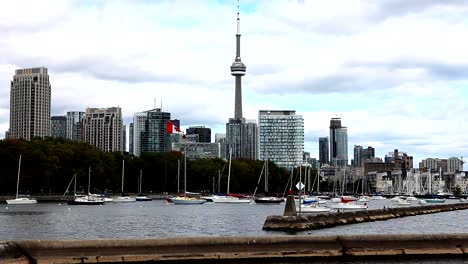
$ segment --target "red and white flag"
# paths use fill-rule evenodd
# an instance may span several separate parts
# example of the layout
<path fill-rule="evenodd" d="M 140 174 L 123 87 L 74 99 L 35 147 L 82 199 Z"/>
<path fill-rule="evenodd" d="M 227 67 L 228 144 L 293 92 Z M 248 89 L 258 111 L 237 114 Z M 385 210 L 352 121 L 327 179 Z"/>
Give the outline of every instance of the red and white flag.
<path fill-rule="evenodd" d="M 182 134 L 183 136 L 183 132 L 176 126 L 169 121 L 167 121 L 166 124 L 166 132 L 169 134 Z"/>

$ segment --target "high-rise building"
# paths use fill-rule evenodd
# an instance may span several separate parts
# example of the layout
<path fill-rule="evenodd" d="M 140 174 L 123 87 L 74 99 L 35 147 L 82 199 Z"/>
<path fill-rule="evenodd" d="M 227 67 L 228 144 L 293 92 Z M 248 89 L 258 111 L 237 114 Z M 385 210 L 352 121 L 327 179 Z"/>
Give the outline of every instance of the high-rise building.
<path fill-rule="evenodd" d="M 354 157 L 352 165 L 355 167 L 362 167 L 363 165 L 364 160 L 371 160 L 375 158 L 375 150 L 373 147 L 369 146 L 367 148 L 363 148 L 363 147 L 359 145 L 355 145 L 354 148 Z"/>
<path fill-rule="evenodd" d="M 123 148 L 122 143 L 122 116 L 120 107 L 112 107 L 110 108 L 87 108 L 83 120 L 83 141 L 95 146 L 105 152 L 122 152 Z"/>
<path fill-rule="evenodd" d="M 182 151 L 186 153 L 188 159 L 192 159 L 215 158 L 220 158 L 220 143 L 216 143 L 194 142 L 189 142 L 184 140 L 180 142 L 176 142 L 172 143 L 172 150 L 177 151 Z"/>
<path fill-rule="evenodd" d="M 456 157 L 452 157 L 448 159 L 447 165 L 447 172 L 450 173 L 460 172 L 463 171 L 463 162 L 460 158 Z"/>
<path fill-rule="evenodd" d="M 259 110 L 259 159 L 264 160 L 268 159 L 274 161 L 278 166 L 288 168 L 294 168 L 302 164 L 303 160 L 304 144 L 304 123 L 302 115 L 296 115 L 296 111 L 264 110 Z"/>
<path fill-rule="evenodd" d="M 66 116 L 52 116 L 51 119 L 51 137 L 56 138 L 66 138 L 66 134 L 67 120 Z"/>
<path fill-rule="evenodd" d="M 133 127 L 133 155 L 138 156 L 146 152 L 162 152 L 170 150 L 168 135 L 166 132 L 166 122 L 170 120 L 170 113 L 163 112 L 160 108 L 154 109 L 134 114 Z"/>
<path fill-rule="evenodd" d="M 30 140 L 34 137 L 47 137 L 51 135 L 51 116 L 50 112 L 51 104 L 51 87 L 47 68 L 41 67 L 37 68 L 17 69 L 11 82 L 10 97 L 10 121 L 9 138 Z"/>
<path fill-rule="evenodd" d="M 364 160 L 373 160 L 375 157 L 375 149 L 373 147 L 369 146 L 365 149 L 362 149 L 360 166 L 362 166 Z"/>
<path fill-rule="evenodd" d="M 133 122 L 129 124 L 129 153 L 130 155 L 134 155 L 133 144 L 133 137 L 134 133 L 133 124 L 134 126 Z"/>
<path fill-rule="evenodd" d="M 331 164 L 340 166 L 344 166 L 348 164 L 348 147 L 347 128 L 341 125 L 341 118 L 332 118 L 330 122 L 330 160 Z"/>
<path fill-rule="evenodd" d="M 232 155 L 232 159 L 237 159 L 241 158 L 248 159 L 258 159 L 258 150 L 257 143 L 258 129 L 257 124 L 253 121 L 247 121 L 243 118 L 241 119 L 229 119 L 229 121 L 226 125 L 226 153 L 224 153 L 224 158 L 228 158 L 230 151 Z"/>
<path fill-rule="evenodd" d="M 203 126 L 192 126 L 187 129 L 186 130 L 186 135 L 192 135 L 197 134 L 198 136 L 198 142 L 205 143 L 210 143 L 211 141 L 211 129 Z"/>
<path fill-rule="evenodd" d="M 258 128 L 255 122 L 247 121 L 244 118 L 242 114 L 242 76 L 244 76 L 246 71 L 246 65 L 241 61 L 240 50 L 240 26 L 239 9 L 237 15 L 236 51 L 235 59 L 231 66 L 231 73 L 235 78 L 235 101 L 234 118 L 230 118 L 226 126 L 226 152 L 224 156 L 227 157 L 229 152 L 232 154 L 232 159 L 242 158 L 249 159 L 257 159 L 258 154 L 257 141 Z"/>
<path fill-rule="evenodd" d="M 215 143 L 219 143 L 220 145 L 220 157 L 226 159 L 228 159 L 228 157 L 226 157 L 226 134 L 216 133 L 215 136 Z"/>
<path fill-rule="evenodd" d="M 329 164 L 329 147 L 328 138 L 326 137 L 320 137 L 319 140 L 319 162 L 322 164 Z"/>
<path fill-rule="evenodd" d="M 121 126 L 123 127 L 122 130 L 123 130 L 122 133 L 122 151 L 125 152 L 126 152 L 126 144 L 127 140 L 126 125 Z"/>
<path fill-rule="evenodd" d="M 77 141 L 81 141 L 82 139 L 81 133 L 82 131 L 82 121 L 84 114 L 84 112 L 78 111 L 71 111 L 67 113 L 66 117 L 67 119 L 66 138 L 69 139 Z"/>

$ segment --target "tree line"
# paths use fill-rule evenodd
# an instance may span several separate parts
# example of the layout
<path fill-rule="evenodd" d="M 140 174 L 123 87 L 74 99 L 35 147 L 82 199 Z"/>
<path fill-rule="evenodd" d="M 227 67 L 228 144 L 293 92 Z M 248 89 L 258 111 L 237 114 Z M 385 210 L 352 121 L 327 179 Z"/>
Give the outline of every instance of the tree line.
<path fill-rule="evenodd" d="M 226 193 L 228 176 L 228 161 L 216 158 L 210 159 L 187 160 L 185 164 L 183 153 L 174 151 L 170 152 L 144 153 L 138 157 L 123 154 L 118 152 L 106 153 L 87 143 L 64 139 L 44 138 L 35 138 L 31 141 L 6 139 L 0 141 L 0 194 L 15 194 L 19 160 L 20 154 L 22 158 L 20 174 L 19 194 L 63 194 L 70 183 L 72 176 L 76 174 L 78 190 L 88 190 L 88 174 L 90 169 L 91 191 L 97 193 L 107 192 L 112 193 L 120 193 L 122 186 L 122 168 L 124 168 L 124 193 L 137 193 L 139 184 L 140 172 L 142 176 L 142 193 L 174 193 L 183 191 L 185 172 L 187 191 L 193 192 L 213 192 L 213 186 L 216 192 Z M 252 194 L 257 186 L 265 161 L 240 159 L 231 161 L 231 168 L 230 193 L 239 193 Z M 297 180 L 297 171 L 291 174 L 287 169 L 279 167 L 271 161 L 268 163 L 268 192 L 282 195 L 286 187 L 291 184 L 290 176 L 296 174 L 293 186 Z M 258 185 L 258 193 L 264 192 L 264 176 Z"/>

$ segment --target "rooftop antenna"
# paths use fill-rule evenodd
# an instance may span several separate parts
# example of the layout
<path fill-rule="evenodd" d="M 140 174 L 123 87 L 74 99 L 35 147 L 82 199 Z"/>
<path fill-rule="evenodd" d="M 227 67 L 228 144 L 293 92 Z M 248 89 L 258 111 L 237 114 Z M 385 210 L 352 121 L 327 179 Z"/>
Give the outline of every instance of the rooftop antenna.
<path fill-rule="evenodd" d="M 157 105 L 156 101 L 156 97 L 154 97 L 154 109 L 156 109 L 156 105 Z"/>
<path fill-rule="evenodd" d="M 162 98 L 161 101 L 161 107 L 160 108 L 162 112 L 163 109 Z"/>

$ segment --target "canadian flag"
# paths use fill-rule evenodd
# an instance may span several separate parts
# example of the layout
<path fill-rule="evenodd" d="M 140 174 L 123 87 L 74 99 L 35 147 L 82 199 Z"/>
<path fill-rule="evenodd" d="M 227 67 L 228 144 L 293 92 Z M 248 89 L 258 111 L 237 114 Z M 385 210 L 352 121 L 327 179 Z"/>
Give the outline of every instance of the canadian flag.
<path fill-rule="evenodd" d="M 172 133 L 178 134 L 183 134 L 181 135 L 185 134 L 176 126 L 169 121 L 167 121 L 166 124 L 166 132 L 169 134 L 174 134 Z"/>

